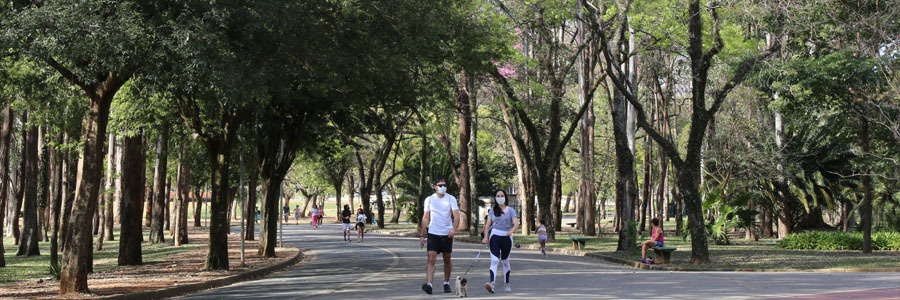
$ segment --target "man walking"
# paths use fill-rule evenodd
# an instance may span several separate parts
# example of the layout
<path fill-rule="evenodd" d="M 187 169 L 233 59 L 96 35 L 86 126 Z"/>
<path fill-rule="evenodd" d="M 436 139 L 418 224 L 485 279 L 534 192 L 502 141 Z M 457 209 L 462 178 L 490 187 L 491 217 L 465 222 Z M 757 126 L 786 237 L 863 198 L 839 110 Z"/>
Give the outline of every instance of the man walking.
<path fill-rule="evenodd" d="M 437 254 L 442 254 L 444 269 L 443 289 L 446 294 L 451 292 L 449 281 L 452 267 L 451 262 L 452 243 L 460 217 L 457 199 L 453 196 L 446 193 L 446 183 L 444 179 L 436 179 L 434 183 L 435 193 L 424 200 L 424 213 L 419 231 L 420 237 L 420 245 L 424 246 L 426 242 L 426 228 L 427 230 L 427 247 L 428 261 L 426 269 L 427 282 L 422 285 L 422 290 L 428 294 L 432 294 L 433 287 L 432 285 Z M 428 224 L 427 229 L 424 224 Z"/>

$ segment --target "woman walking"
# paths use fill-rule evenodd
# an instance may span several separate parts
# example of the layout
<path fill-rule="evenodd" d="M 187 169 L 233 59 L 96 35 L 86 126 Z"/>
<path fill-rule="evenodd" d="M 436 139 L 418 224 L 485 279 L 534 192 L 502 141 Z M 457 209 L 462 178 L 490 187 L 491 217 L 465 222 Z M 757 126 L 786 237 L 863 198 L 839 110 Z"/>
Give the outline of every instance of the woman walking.
<path fill-rule="evenodd" d="M 489 244 L 491 256 L 490 275 L 490 281 L 485 284 L 486 290 L 491 293 L 495 293 L 495 283 L 498 265 L 502 264 L 504 272 L 503 276 L 505 285 L 504 290 L 511 293 L 511 288 L 509 284 L 510 276 L 510 270 L 509 257 L 513 242 L 512 236 L 519 225 L 516 212 L 514 209 L 506 205 L 506 194 L 502 189 L 498 189 L 495 193 L 492 209 L 488 212 L 488 218 L 484 226 L 484 233 L 486 237 L 481 241 L 485 244 Z"/>
<path fill-rule="evenodd" d="M 318 208 L 316 204 L 313 204 L 310 214 L 311 220 L 311 225 L 315 230 L 318 226 L 318 219 L 319 217 L 318 212 Z"/>
<path fill-rule="evenodd" d="M 365 227 L 367 217 L 365 213 L 364 213 L 362 209 L 358 209 L 357 214 L 357 222 L 356 226 L 357 232 L 357 242 L 359 243 L 364 239 Z"/>

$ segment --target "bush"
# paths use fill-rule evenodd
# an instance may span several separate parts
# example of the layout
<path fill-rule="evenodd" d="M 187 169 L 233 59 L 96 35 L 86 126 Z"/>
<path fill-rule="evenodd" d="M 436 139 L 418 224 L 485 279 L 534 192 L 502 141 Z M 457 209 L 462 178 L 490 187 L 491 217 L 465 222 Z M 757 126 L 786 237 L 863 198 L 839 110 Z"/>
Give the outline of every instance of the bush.
<path fill-rule="evenodd" d="M 790 235 L 779 242 L 779 246 L 786 249 L 803 250 L 862 250 L 863 238 L 862 233 L 858 232 L 851 233 L 845 232 L 835 232 L 809 231 Z M 877 232 L 872 234 L 872 244 L 873 250 L 881 250 L 900 251 L 900 233 L 896 232 Z"/>

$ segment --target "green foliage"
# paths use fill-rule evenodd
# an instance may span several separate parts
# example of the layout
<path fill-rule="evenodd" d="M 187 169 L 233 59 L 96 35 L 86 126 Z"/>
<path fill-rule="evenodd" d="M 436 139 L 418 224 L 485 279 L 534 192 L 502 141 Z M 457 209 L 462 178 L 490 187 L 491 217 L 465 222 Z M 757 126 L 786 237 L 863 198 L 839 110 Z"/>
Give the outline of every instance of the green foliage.
<path fill-rule="evenodd" d="M 787 249 L 804 250 L 862 250 L 863 238 L 862 233 L 858 232 L 835 232 L 813 231 L 806 231 L 808 232 L 797 233 L 789 235 L 778 243 L 780 247 Z M 872 246 L 874 250 L 900 251 L 900 232 L 876 232 L 872 234 Z"/>

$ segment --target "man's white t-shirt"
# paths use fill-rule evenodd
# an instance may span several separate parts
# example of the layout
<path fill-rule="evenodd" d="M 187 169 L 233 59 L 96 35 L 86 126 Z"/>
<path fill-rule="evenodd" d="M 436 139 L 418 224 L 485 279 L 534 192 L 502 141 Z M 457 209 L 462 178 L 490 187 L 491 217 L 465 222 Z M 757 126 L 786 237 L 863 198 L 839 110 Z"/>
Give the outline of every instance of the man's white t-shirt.
<path fill-rule="evenodd" d="M 430 220 L 428 229 L 428 233 L 431 234 L 444 236 L 449 234 L 453 225 L 452 216 L 451 212 L 454 210 L 459 210 L 457 199 L 452 195 L 445 193 L 442 197 L 438 197 L 436 193 L 426 198 L 424 202 L 424 212 L 430 212 Z"/>

